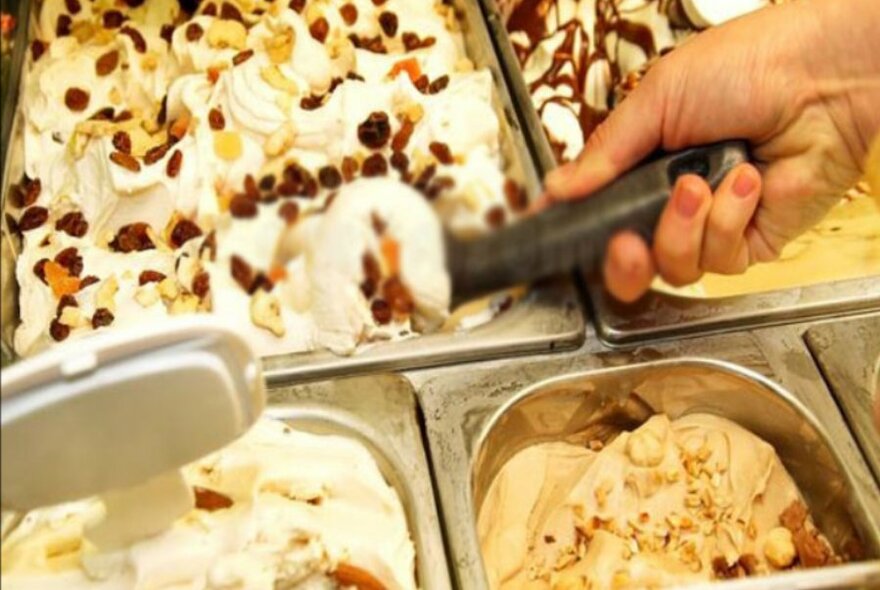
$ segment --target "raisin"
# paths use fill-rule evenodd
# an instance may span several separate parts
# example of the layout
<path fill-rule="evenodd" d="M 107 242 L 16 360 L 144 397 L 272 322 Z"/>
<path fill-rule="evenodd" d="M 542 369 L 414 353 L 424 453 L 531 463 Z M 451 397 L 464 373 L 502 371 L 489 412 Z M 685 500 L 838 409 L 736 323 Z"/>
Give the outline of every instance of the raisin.
<path fill-rule="evenodd" d="M 244 194 L 255 201 L 259 200 L 261 195 L 258 186 L 252 174 L 246 174 L 243 184 Z"/>
<path fill-rule="evenodd" d="M 50 335 L 54 340 L 59 342 L 65 340 L 69 336 L 70 332 L 70 327 L 62 323 L 57 319 L 53 319 L 50 325 Z"/>
<path fill-rule="evenodd" d="M 392 318 L 392 310 L 388 303 L 382 299 L 375 299 L 371 304 L 371 313 L 376 323 L 382 325 L 388 324 Z"/>
<path fill-rule="evenodd" d="M 384 284 L 382 288 L 382 295 L 384 300 L 388 302 L 393 312 L 403 315 L 407 315 L 411 314 L 415 307 L 413 299 L 409 291 L 398 277 L 390 277 Z"/>
<path fill-rule="evenodd" d="M 221 110 L 217 108 L 211 108 L 208 114 L 208 121 L 211 129 L 216 130 L 220 130 L 224 129 L 225 125 L 225 118 Z"/>
<path fill-rule="evenodd" d="M 156 121 L 160 126 L 164 126 L 167 120 L 167 94 L 165 94 L 162 99 L 159 110 L 156 117 Z"/>
<path fill-rule="evenodd" d="M 399 172 L 402 176 L 406 174 L 408 170 L 409 164 L 409 159 L 404 153 L 399 151 L 394 151 L 390 159 L 390 163 L 393 168 Z"/>
<path fill-rule="evenodd" d="M 395 151 L 403 151 L 406 147 L 411 137 L 415 127 L 414 123 L 407 117 L 401 122 L 401 126 L 395 134 L 392 140 L 392 149 Z"/>
<path fill-rule="evenodd" d="M 80 256 L 76 247 L 69 247 L 62 250 L 55 256 L 54 261 L 66 269 L 71 276 L 78 277 L 81 275 L 83 268 L 83 258 Z"/>
<path fill-rule="evenodd" d="M 331 189 L 337 188 L 341 185 L 343 180 L 340 171 L 334 166 L 330 165 L 322 167 L 319 171 L 318 176 L 321 185 L 326 188 Z"/>
<path fill-rule="evenodd" d="M 152 270 L 143 270 L 139 275 L 138 282 L 140 286 L 150 283 L 154 282 L 158 283 L 165 279 L 166 275 L 158 271 Z"/>
<path fill-rule="evenodd" d="M 71 87 L 65 93 L 65 104 L 70 111 L 79 112 L 84 111 L 88 106 L 90 100 L 90 96 L 88 92 L 79 88 Z"/>
<path fill-rule="evenodd" d="M 96 284 L 101 281 L 97 276 L 93 275 L 89 275 L 82 278 L 80 282 L 80 291 L 91 285 Z"/>
<path fill-rule="evenodd" d="M 46 208 L 38 206 L 32 206 L 25 210 L 18 221 L 19 230 L 23 232 L 35 229 L 41 226 L 47 221 L 49 213 Z"/>
<path fill-rule="evenodd" d="M 524 188 L 511 179 L 506 179 L 504 185 L 504 191 L 506 200 L 510 208 L 514 211 L 524 211 L 528 206 L 528 199 Z"/>
<path fill-rule="evenodd" d="M 303 9 L 304 9 L 306 4 L 306 0 L 290 0 L 288 6 L 293 10 L 298 13 L 302 13 Z"/>
<path fill-rule="evenodd" d="M 188 25 L 185 30 L 185 37 L 188 41 L 192 42 L 196 42 L 203 36 L 204 32 L 203 28 L 197 23 L 193 22 Z"/>
<path fill-rule="evenodd" d="M 310 96 L 303 97 L 300 102 L 300 107 L 304 110 L 310 111 L 312 110 L 316 110 L 322 106 L 323 106 L 323 97 L 319 95 L 308 95 Z"/>
<path fill-rule="evenodd" d="M 78 307 L 78 303 L 74 296 L 70 294 L 63 294 L 59 300 L 56 310 L 56 316 L 60 317 L 65 307 Z"/>
<path fill-rule="evenodd" d="M 232 255 L 230 261 L 230 271 L 233 278 L 246 292 L 250 292 L 252 286 L 254 282 L 254 272 L 250 265 L 243 259 L 236 255 Z"/>
<path fill-rule="evenodd" d="M 221 6 L 220 14 L 220 18 L 226 20 L 234 20 L 239 22 L 243 22 L 243 17 L 241 13 L 237 7 L 233 4 L 228 2 L 223 2 Z"/>
<path fill-rule="evenodd" d="M 66 14 L 61 14 L 57 17 L 56 24 L 56 36 L 60 37 L 70 35 L 72 27 L 72 20 L 70 16 Z"/>
<path fill-rule="evenodd" d="M 182 165 L 183 155 L 179 149 L 176 149 L 172 154 L 166 165 L 166 173 L 169 178 L 175 178 L 179 173 Z"/>
<path fill-rule="evenodd" d="M 139 163 L 132 155 L 119 151 L 115 151 L 110 154 L 110 160 L 114 163 L 132 172 L 139 172 L 141 167 Z"/>
<path fill-rule="evenodd" d="M 120 29 L 120 33 L 129 36 L 133 43 L 135 50 L 139 53 L 146 53 L 147 49 L 147 44 L 145 39 L 139 31 L 131 27 L 125 26 Z"/>
<path fill-rule="evenodd" d="M 210 290 L 210 276 L 207 272 L 203 271 L 194 276 L 192 287 L 192 292 L 201 299 L 205 298 Z"/>
<path fill-rule="evenodd" d="M 130 8 L 134 9 L 139 7 L 144 4 L 145 0 L 124 0 L 125 4 Z"/>
<path fill-rule="evenodd" d="M 113 135 L 112 142 L 115 149 L 126 154 L 131 154 L 132 143 L 129 134 L 124 131 L 118 131 Z"/>
<path fill-rule="evenodd" d="M 428 89 L 429 94 L 437 94 L 447 88 L 450 81 L 449 75 L 444 75 L 432 81 Z"/>
<path fill-rule="evenodd" d="M 270 174 L 266 174 L 261 178 L 259 182 L 259 186 L 260 190 L 267 192 L 273 190 L 275 186 L 276 180 L 274 175 Z"/>
<path fill-rule="evenodd" d="M 217 5 L 214 3 L 208 3 L 202 10 L 203 15 L 215 17 L 218 13 Z"/>
<path fill-rule="evenodd" d="M 100 56 L 96 61 L 95 69 L 98 76 L 106 76 L 113 72 L 117 67 L 119 60 L 119 54 L 117 50 L 112 50 Z"/>
<path fill-rule="evenodd" d="M 386 54 L 387 50 L 382 39 L 381 34 L 371 38 L 367 37 L 361 37 L 353 33 L 349 35 L 349 39 L 356 48 L 365 50 L 379 54 Z"/>
<path fill-rule="evenodd" d="M 175 248 L 179 248 L 188 241 L 202 235 L 202 231 L 196 223 L 187 219 L 180 219 L 175 225 L 170 236 L 170 243 Z"/>
<path fill-rule="evenodd" d="M 121 227 L 114 238 L 108 245 L 112 250 L 125 253 L 135 251 L 142 251 L 156 248 L 148 234 L 149 225 L 142 222 L 135 222 Z"/>
<path fill-rule="evenodd" d="M 102 14 L 102 21 L 104 28 L 111 29 L 119 28 L 125 20 L 125 18 L 121 12 L 117 10 L 108 10 Z"/>
<path fill-rule="evenodd" d="M 79 13 L 82 8 L 81 3 L 77 0 L 65 0 L 65 5 L 68 12 L 75 15 Z"/>
<path fill-rule="evenodd" d="M 410 51 L 433 46 L 436 42 L 436 38 L 431 36 L 421 39 L 415 32 L 405 32 L 402 37 L 405 49 Z"/>
<path fill-rule="evenodd" d="M 375 212 L 371 212 L 371 224 L 373 229 L 376 234 L 380 236 L 384 234 L 387 228 L 387 224 L 384 219 Z"/>
<path fill-rule="evenodd" d="M 376 7 L 384 5 L 387 1 L 388 0 L 372 0 L 372 2 Z"/>
<path fill-rule="evenodd" d="M 279 207 L 278 212 L 279 216 L 289 225 L 295 224 L 299 215 L 299 207 L 295 201 L 286 201 Z"/>
<path fill-rule="evenodd" d="M 35 62 L 39 60 L 45 52 L 48 46 L 46 42 L 36 39 L 32 41 L 30 48 L 32 59 Z"/>
<path fill-rule="evenodd" d="M 113 119 L 114 123 L 119 123 L 127 121 L 133 119 L 133 113 L 128 110 L 121 110 Z"/>
<path fill-rule="evenodd" d="M 372 112 L 367 119 L 358 126 L 358 137 L 362 144 L 371 149 L 379 149 L 386 145 L 390 137 L 391 131 L 388 115 L 383 112 Z"/>
<path fill-rule="evenodd" d="M 340 7 L 339 11 L 344 21 L 348 26 L 352 26 L 356 23 L 358 16 L 358 11 L 355 5 L 351 3 L 348 3 Z"/>
<path fill-rule="evenodd" d="M 115 113 L 113 107 L 105 107 L 95 112 L 90 118 L 90 120 L 94 120 L 113 121 Z"/>
<path fill-rule="evenodd" d="M 424 169 L 419 175 L 417 179 L 414 184 L 416 189 L 422 191 L 426 190 L 430 182 L 436 173 L 436 164 L 431 164 Z"/>
<path fill-rule="evenodd" d="M 89 225 L 81 212 L 77 211 L 67 213 L 58 220 L 55 225 L 55 229 L 59 231 L 63 231 L 69 235 L 75 237 L 82 237 L 87 233 Z"/>
<path fill-rule="evenodd" d="M 162 24 L 160 31 L 160 37 L 164 40 L 170 45 L 172 42 L 173 34 L 175 27 L 170 24 Z"/>
<path fill-rule="evenodd" d="M 33 205 L 37 200 L 41 192 L 41 182 L 39 178 L 30 179 L 25 175 L 20 184 L 16 185 L 14 184 L 10 186 L 10 190 L 9 197 L 13 206 L 17 208 L 24 208 Z"/>
<path fill-rule="evenodd" d="M 33 272 L 43 283 L 47 283 L 45 272 L 45 265 L 49 262 L 49 258 L 43 258 L 36 262 L 33 268 Z"/>
<path fill-rule="evenodd" d="M 92 318 L 92 327 L 95 329 L 102 327 L 108 326 L 113 323 L 115 318 L 113 313 L 109 309 L 101 307 L 96 309 Z"/>
<path fill-rule="evenodd" d="M 431 200 L 437 198 L 443 191 L 451 189 L 455 186 L 455 182 L 453 178 L 448 176 L 437 176 L 430 184 L 426 192 L 426 196 Z"/>
<path fill-rule="evenodd" d="M 358 162 L 354 158 L 346 156 L 343 159 L 341 166 L 342 175 L 346 182 L 349 182 L 353 180 L 358 172 L 359 168 Z"/>
<path fill-rule="evenodd" d="M 365 177 L 374 177 L 387 175 L 388 169 L 388 165 L 386 160 L 381 153 L 376 153 L 366 158 L 363 164 L 362 175 Z"/>
<path fill-rule="evenodd" d="M 236 194 L 230 202 L 229 209 L 231 216 L 238 218 L 252 218 L 257 216 L 258 210 L 257 203 L 246 195 L 244 194 Z"/>
<path fill-rule="evenodd" d="M 365 279 L 374 283 L 378 283 L 382 277 L 381 268 L 379 263 L 375 256 L 370 252 L 366 252 L 362 257 L 362 269 Z"/>
<path fill-rule="evenodd" d="M 235 67 L 243 63 L 249 59 L 254 55 L 254 50 L 250 49 L 246 49 L 238 53 L 232 58 L 232 62 Z"/>
<path fill-rule="evenodd" d="M 319 42 L 324 43 L 329 32 L 329 23 L 324 17 L 320 17 L 310 24 L 309 29 L 311 36 Z"/>
<path fill-rule="evenodd" d="M 392 12 L 384 11 L 379 15 L 379 23 L 384 33 L 389 37 L 393 37 L 397 34 L 398 28 L 398 16 Z"/>
<path fill-rule="evenodd" d="M 486 223 L 492 228 L 498 228 L 504 225 L 506 216 L 505 211 L 502 207 L 496 205 L 488 210 L 485 215 Z"/>
<path fill-rule="evenodd" d="M 163 143 L 148 149 L 144 156 L 144 161 L 147 165 L 151 165 L 162 159 L 171 147 L 168 143 Z"/>
<path fill-rule="evenodd" d="M 422 73 L 413 83 L 417 90 L 423 94 L 427 92 L 430 86 L 430 82 L 428 76 Z"/>
<path fill-rule="evenodd" d="M 434 156 L 441 164 L 450 165 L 454 163 L 454 158 L 448 145 L 443 142 L 430 142 L 429 149 Z"/>
<path fill-rule="evenodd" d="M 211 512 L 223 509 L 229 508 L 233 505 L 233 501 L 230 497 L 215 491 L 197 486 L 194 486 L 193 489 L 195 497 L 195 508 Z"/>

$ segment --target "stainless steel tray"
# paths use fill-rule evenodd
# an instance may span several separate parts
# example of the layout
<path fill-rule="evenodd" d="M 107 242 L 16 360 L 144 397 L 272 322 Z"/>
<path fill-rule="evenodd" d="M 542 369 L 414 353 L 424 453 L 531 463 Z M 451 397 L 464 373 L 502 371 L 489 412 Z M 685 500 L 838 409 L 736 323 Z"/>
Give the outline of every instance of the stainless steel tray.
<path fill-rule="evenodd" d="M 437 482 L 453 567 L 460 586 L 471 589 L 487 588 L 475 524 L 478 506 L 493 476 L 508 457 L 530 443 L 559 437 L 587 425 L 600 399 L 624 400 L 636 389 L 653 408 L 676 416 L 692 409 L 717 413 L 734 419 L 773 444 L 801 488 L 820 527 L 838 548 L 849 538 L 859 537 L 870 560 L 837 567 L 726 583 L 725 588 L 880 588 L 880 503 L 880 492 L 797 333 L 766 330 L 756 333 L 729 335 L 623 352 L 588 344 L 580 353 L 526 361 L 484 363 L 465 372 L 442 369 L 408 373 L 420 395 L 435 472 L 444 474 Z M 639 422 L 645 420 L 645 414 L 632 416 Z M 714 358 L 693 358 L 698 354 Z"/>
<path fill-rule="evenodd" d="M 810 328 L 805 335 L 806 342 L 845 415 L 853 432 L 861 447 L 876 478 L 880 483 L 880 435 L 873 422 L 873 396 L 875 390 L 880 391 L 880 373 L 876 373 L 880 359 L 880 315 L 876 315 L 842 322 L 826 323 Z"/>
<path fill-rule="evenodd" d="M 880 310 L 880 276 L 733 297 L 710 299 L 691 299 L 652 291 L 635 305 L 621 305 L 609 296 L 598 279 L 586 275 L 587 289 L 593 308 L 598 337 L 611 347 L 666 340 L 699 334 L 713 333 L 863 312 L 869 310 Z M 489 27 L 495 42 L 499 60 L 504 70 L 520 119 L 539 171 L 542 176 L 557 166 L 556 161 L 531 97 L 507 31 L 504 18 L 497 0 L 481 0 Z"/>
<path fill-rule="evenodd" d="M 265 373 L 271 384 L 309 377 L 319 378 L 373 371 L 433 366 L 454 362 L 575 348 L 583 342 L 585 322 L 577 291 L 572 280 L 566 278 L 532 287 L 527 295 L 510 309 L 483 326 L 461 332 L 440 332 L 401 342 L 379 342 L 366 345 L 352 357 L 338 357 L 326 351 L 275 355 L 265 359 Z M 541 189 L 541 181 L 519 123 L 505 78 L 494 49 L 490 33 L 477 4 L 470 0 L 455 0 L 454 4 L 461 18 L 467 53 L 478 68 L 489 68 L 496 83 L 495 104 L 501 124 L 501 144 L 508 173 L 525 187 L 530 198 L 536 198 Z M 0 328 L 4 364 L 14 359 L 11 343 L 13 330 L 17 322 L 17 298 L 14 270 L 15 250 L 4 219 L 2 225 L 0 270 L 2 274 L 0 286 L 3 301 Z M 12 95 L 4 110 L 15 112 L 10 148 L 6 154 L 2 189 L 3 207 L 10 184 L 20 178 L 23 170 L 23 151 L 22 124 L 17 95 Z M 17 53 L 18 62 L 13 66 L 20 70 L 24 62 L 24 51 Z M 28 0 L 21 0 L 23 4 L 37 4 Z"/>
<path fill-rule="evenodd" d="M 416 415 L 416 398 L 412 387 L 401 376 L 381 375 L 369 378 L 347 379 L 295 387 L 276 388 L 268 391 L 269 406 L 266 414 L 286 421 L 298 429 L 321 434 L 339 434 L 359 440 L 370 450 L 386 480 L 397 492 L 403 504 L 416 548 L 418 583 L 421 590 L 448 590 L 451 585 L 427 459 Z"/>

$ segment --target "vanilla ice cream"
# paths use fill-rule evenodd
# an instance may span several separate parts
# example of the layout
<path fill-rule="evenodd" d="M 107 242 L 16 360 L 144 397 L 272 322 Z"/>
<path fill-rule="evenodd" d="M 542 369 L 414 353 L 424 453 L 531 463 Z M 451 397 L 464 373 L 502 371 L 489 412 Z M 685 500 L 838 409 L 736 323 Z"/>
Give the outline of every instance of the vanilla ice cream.
<path fill-rule="evenodd" d="M 709 414 L 692 414 L 672 421 L 665 415 L 654 416 L 636 430 L 619 434 L 607 447 L 594 440 L 588 447 L 564 442 L 540 443 L 518 452 L 503 467 L 492 483 L 478 514 L 478 530 L 490 588 L 616 589 L 656 587 L 688 582 L 766 574 L 795 567 L 811 567 L 838 561 L 827 541 L 814 527 L 797 487 L 771 446 L 731 421 Z"/>
<path fill-rule="evenodd" d="M 345 355 L 369 341 L 407 338 L 442 325 L 449 312 L 450 295 L 440 238 L 442 229 L 473 236 L 508 222 L 525 206 L 520 188 L 504 175 L 491 72 L 476 69 L 468 57 L 453 7 L 431 0 L 267 1 L 203 1 L 193 15 L 171 0 L 121 3 L 46 0 L 41 7 L 23 81 L 25 177 L 10 190 L 11 221 L 23 240 L 16 267 L 21 323 L 15 334 L 15 349 L 22 355 L 108 327 L 132 327 L 177 313 L 212 312 L 234 319 L 261 355 L 326 348 Z"/>
<path fill-rule="evenodd" d="M 62 589 L 143 590 L 161 588 L 229 590 L 237 587 L 252 590 L 286 588 L 362 588 L 415 589 L 415 554 L 401 502 L 382 476 L 369 451 L 359 443 L 343 437 L 307 434 L 270 419 L 262 419 L 243 437 L 222 450 L 184 468 L 184 478 L 193 490 L 194 507 L 166 530 L 116 551 L 100 553 L 89 540 L 89 531 L 103 519 L 103 501 L 94 499 L 33 511 L 2 541 L 2 587 L 8 589 Z"/>

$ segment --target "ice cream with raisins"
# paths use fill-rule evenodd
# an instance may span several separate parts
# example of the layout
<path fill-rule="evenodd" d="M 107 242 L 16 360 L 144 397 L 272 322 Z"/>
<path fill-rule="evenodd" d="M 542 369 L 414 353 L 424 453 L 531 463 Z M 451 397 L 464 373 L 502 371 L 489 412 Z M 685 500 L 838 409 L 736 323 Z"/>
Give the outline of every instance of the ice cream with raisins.
<path fill-rule="evenodd" d="M 519 451 L 500 469 L 479 511 L 478 530 L 490 588 L 524 588 L 609 589 L 660 587 L 692 582 L 768 574 L 797 567 L 815 567 L 840 561 L 811 520 L 800 492 L 771 445 L 729 420 L 709 414 L 692 414 L 671 421 L 666 415 L 654 416 L 634 431 L 621 433 L 606 446 L 595 440 L 588 446 L 566 442 L 544 442 Z"/>
<path fill-rule="evenodd" d="M 205 590 L 295 588 L 362 588 L 415 589 L 415 552 L 400 499 L 384 480 L 374 459 L 363 445 L 348 438 L 302 433 L 272 419 L 262 419 L 241 440 L 185 468 L 184 477 L 193 490 L 193 508 L 167 530 L 112 553 L 101 553 L 90 541 L 89 531 L 104 517 L 102 501 L 94 499 L 33 511 L 2 541 L 2 586 L 9 589 L 82 589 L 123 590 L 172 587 Z"/>
<path fill-rule="evenodd" d="M 36 38 L 30 45 L 24 88 L 25 177 L 10 189 L 11 222 L 23 240 L 16 267 L 21 323 L 14 337 L 20 355 L 106 327 L 131 327 L 171 313 L 212 312 L 237 320 L 262 355 L 327 347 L 346 354 L 365 342 L 409 337 L 442 324 L 450 303 L 440 238 L 441 226 L 461 234 L 477 234 L 509 221 L 524 205 L 519 187 L 504 175 L 491 72 L 476 69 L 467 57 L 454 8 L 431 0 L 254 2 L 250 1 L 202 1 L 191 15 L 176 2 L 81 3 L 77 0 L 47 0 L 41 8 Z M 371 205 L 369 225 L 359 203 L 351 224 L 336 208 L 351 210 L 355 191 Z M 353 224 L 358 237 L 330 234 Z"/>

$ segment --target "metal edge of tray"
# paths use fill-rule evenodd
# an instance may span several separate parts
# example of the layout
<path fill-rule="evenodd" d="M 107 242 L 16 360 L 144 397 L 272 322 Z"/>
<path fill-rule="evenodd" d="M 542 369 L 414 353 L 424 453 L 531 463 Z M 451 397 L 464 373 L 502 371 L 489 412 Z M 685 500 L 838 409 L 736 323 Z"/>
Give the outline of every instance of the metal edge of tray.
<path fill-rule="evenodd" d="M 880 309 L 880 276 L 865 277 L 760 293 L 711 299 L 689 298 L 651 291 L 636 303 L 627 305 L 614 301 L 597 279 L 585 278 L 599 337 L 609 347 L 629 346 L 698 335 L 703 335 L 855 314 Z"/>
<path fill-rule="evenodd" d="M 269 388 L 266 415 L 283 419 L 295 418 L 294 425 L 308 431 L 350 435 L 366 444 L 376 459 L 386 480 L 397 492 L 405 509 L 416 548 L 419 585 L 423 590 L 447 590 L 452 587 L 426 450 L 417 418 L 417 401 L 413 388 L 404 378 L 394 375 L 378 375 L 366 378 L 354 378 L 296 386 Z"/>
<path fill-rule="evenodd" d="M 832 282 L 811 286 L 717 299 L 691 299 L 651 291 L 637 304 L 624 306 L 611 299 L 600 282 L 586 275 L 587 289 L 599 337 L 611 347 L 658 341 L 698 334 L 709 334 L 751 327 L 777 325 L 782 323 L 854 313 L 880 308 L 880 276 Z M 553 153 L 537 112 L 507 31 L 504 18 L 496 0 L 481 0 L 507 81 L 516 103 L 520 119 L 540 173 L 545 174 L 557 166 Z"/>
<path fill-rule="evenodd" d="M 531 287 L 527 295 L 509 309 L 484 325 L 461 331 L 429 334 L 402 342 L 374 342 L 359 348 L 353 356 L 341 357 L 324 350 L 309 352 L 281 354 L 264 357 L 265 374 L 269 383 L 282 383 L 304 378 L 317 379 L 341 375 L 442 365 L 458 361 L 483 360 L 505 356 L 573 349 L 583 342 L 586 321 L 574 275 Z M 479 66 L 491 70 L 495 86 L 493 97 L 501 126 L 501 145 L 506 164 L 516 179 L 522 182 L 532 199 L 540 192 L 540 178 L 518 119 L 504 74 L 498 60 L 487 24 L 478 6 L 468 0 L 457 0 L 456 5 L 464 19 L 463 26 L 468 55 Z M 2 251 L 3 281 L 1 285 L 4 304 L 1 324 L 3 364 L 11 362 L 16 358 L 11 345 L 11 334 L 17 322 L 15 303 L 17 299 L 14 254 L 11 240 L 4 230 Z M 5 212 L 5 197 L 13 178 L 21 176 L 21 169 L 9 174 L 15 150 L 11 150 L 4 164 L 3 198 L 0 204 Z M 16 124 L 21 125 L 17 100 L 8 106 L 16 110 Z M 22 74 L 24 59 L 22 54 L 21 63 L 13 66 Z M 16 168 L 24 168 L 19 161 Z M 22 149 L 17 154 L 20 161 Z"/>
<path fill-rule="evenodd" d="M 587 335 L 588 345 L 576 353 L 475 364 L 466 373 L 449 368 L 407 372 L 406 376 L 415 386 L 424 411 L 426 430 L 434 471 L 446 474 L 437 483 L 441 512 L 444 516 L 451 561 L 460 586 L 477 589 L 486 587 L 476 529 L 476 514 L 473 509 L 472 484 L 473 459 L 486 426 L 504 403 L 536 383 L 571 374 L 595 374 L 607 369 L 654 363 L 661 359 L 672 363 L 690 359 L 716 366 L 737 366 L 787 392 L 796 403 L 806 408 L 824 436 L 840 471 L 851 484 L 859 519 L 875 549 L 880 540 L 880 491 L 801 338 L 797 331 L 772 328 L 747 333 L 731 334 L 677 342 L 625 351 L 609 350 Z M 846 565 L 854 580 L 864 580 L 866 588 L 880 584 L 880 561 Z M 832 569 L 799 588 L 837 588 L 844 570 Z M 795 587 L 795 583 L 807 582 L 806 576 L 780 577 L 780 588 Z M 762 578 L 736 588 L 767 588 L 768 578 Z"/>
<path fill-rule="evenodd" d="M 873 421 L 873 388 L 880 389 L 880 374 L 876 374 L 880 355 L 880 314 L 841 322 L 825 323 L 808 328 L 804 336 L 805 342 L 848 421 L 849 425 L 878 481 L 880 484 L 880 436 Z"/>

